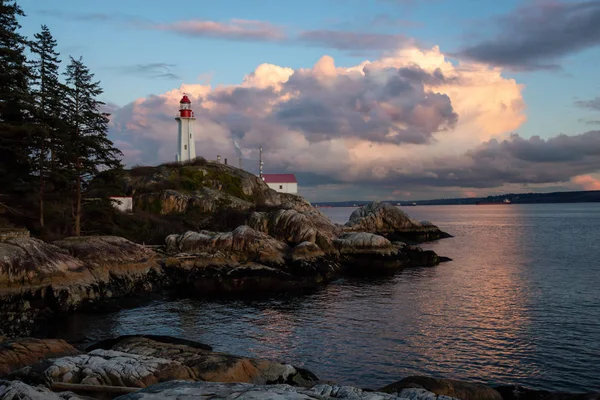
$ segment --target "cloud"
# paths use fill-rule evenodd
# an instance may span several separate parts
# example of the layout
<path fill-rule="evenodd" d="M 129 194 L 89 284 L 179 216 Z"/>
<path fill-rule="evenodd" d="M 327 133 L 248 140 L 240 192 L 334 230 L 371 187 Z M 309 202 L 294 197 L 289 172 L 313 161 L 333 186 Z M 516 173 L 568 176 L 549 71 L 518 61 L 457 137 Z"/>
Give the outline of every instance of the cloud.
<path fill-rule="evenodd" d="M 190 37 L 204 37 L 217 38 L 231 40 L 254 41 L 278 41 L 286 38 L 283 28 L 274 25 L 265 21 L 234 19 L 225 22 L 197 19 L 178 21 L 170 23 L 150 24 L 146 28 L 157 30 L 167 31 Z"/>
<path fill-rule="evenodd" d="M 526 4 L 507 15 L 498 18 L 497 25 L 499 32 L 495 37 L 486 39 L 467 47 L 460 52 L 461 56 L 482 62 L 491 64 L 525 70 L 548 69 L 559 69 L 559 60 L 567 55 L 600 45 L 600 4 L 597 0 L 568 2 L 562 1 L 547 1 L 541 0 Z"/>
<path fill-rule="evenodd" d="M 116 69 L 122 73 L 130 75 L 141 76 L 148 78 L 157 79 L 177 80 L 181 80 L 181 77 L 174 73 L 172 71 L 176 64 L 160 63 L 147 63 L 145 64 L 138 64 L 129 66 L 117 67 Z"/>
<path fill-rule="evenodd" d="M 600 190 L 600 179 L 595 178 L 589 175 L 581 175 L 572 178 L 571 181 L 575 184 L 581 187 L 585 190 Z"/>
<path fill-rule="evenodd" d="M 314 30 L 301 32 L 297 38 L 300 42 L 308 45 L 343 50 L 366 50 L 370 51 L 377 50 L 387 50 L 397 48 L 409 42 L 409 41 L 404 35 L 385 34 L 364 32 L 333 30 L 321 29 L 323 30 Z"/>
<path fill-rule="evenodd" d="M 318 186 L 325 190 L 336 185 L 352 191 L 367 187 L 374 193 L 390 193 L 397 188 L 373 190 L 374 185 L 385 183 L 389 186 L 402 185 L 402 192 L 422 193 L 411 188 L 462 186 L 456 178 L 463 168 L 473 168 L 473 156 L 464 153 L 494 138 L 501 139 L 525 121 L 522 87 L 515 80 L 503 78 L 500 69 L 468 63 L 451 64 L 438 47 L 425 51 L 414 48 L 403 48 L 371 62 L 367 61 L 350 67 L 336 66 L 332 57 L 324 56 L 310 68 L 293 69 L 263 63 L 236 85 L 213 87 L 206 85 L 184 85 L 166 93 L 139 99 L 114 112 L 111 119 L 110 136 L 142 151 L 134 160 L 126 159 L 127 164 L 140 163 L 154 164 L 174 158 L 177 128 L 174 118 L 183 91 L 190 96 L 197 120 L 195 131 L 198 154 L 213 160 L 217 154 L 233 159 L 237 157 L 234 141 L 239 142 L 246 158 L 258 159 L 257 148 L 263 146 L 267 172 L 295 172 L 305 188 Z M 486 178 L 466 174 L 464 183 L 481 186 Z"/>
<path fill-rule="evenodd" d="M 588 109 L 598 111 L 600 111 L 600 97 L 596 97 L 595 99 L 582 101 L 583 100 L 575 101 L 574 105 L 581 108 Z"/>

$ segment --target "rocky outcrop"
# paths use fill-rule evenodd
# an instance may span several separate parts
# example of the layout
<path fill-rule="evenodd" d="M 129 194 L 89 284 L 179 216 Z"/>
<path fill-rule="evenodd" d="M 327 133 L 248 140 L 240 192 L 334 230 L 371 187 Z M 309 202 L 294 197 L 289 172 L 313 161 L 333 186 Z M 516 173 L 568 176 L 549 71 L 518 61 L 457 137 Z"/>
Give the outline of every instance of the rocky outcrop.
<path fill-rule="evenodd" d="M 419 222 L 412 219 L 399 208 L 388 203 L 373 202 L 357 209 L 351 215 L 348 222 L 344 225 L 344 230 L 348 232 L 370 232 L 385 236 L 392 240 L 396 240 L 420 242 L 448 237 L 450 237 L 450 235 L 442 231 L 436 226 L 428 222 Z"/>
<path fill-rule="evenodd" d="M 70 256 L 63 250 L 57 247 L 34 238 L 24 237 L 13 238 L 0 242 L 0 287 L 8 287 L 40 284 L 54 277 L 63 276 L 82 267 L 82 262 Z"/>
<path fill-rule="evenodd" d="M 222 232 L 218 233 L 206 231 L 194 232 L 188 232 L 182 235 L 171 235 L 166 238 L 167 251 L 171 253 L 221 253 L 235 261 L 253 261 L 261 263 L 282 265 L 286 256 L 290 251 L 289 246 L 263 233 L 256 231 L 248 226 L 243 225 L 230 232 Z"/>
<path fill-rule="evenodd" d="M 250 215 L 248 219 L 248 225 L 259 231 L 285 242 L 294 245 L 304 242 L 310 242 L 318 244 L 323 250 L 331 250 L 332 240 L 341 232 L 341 228 L 333 223 L 323 214 L 318 210 L 311 208 L 302 212 L 295 209 L 282 209 L 270 212 L 255 212 Z"/>
<path fill-rule="evenodd" d="M 480 384 L 475 384 L 456 380 L 435 378 L 420 376 L 412 376 L 384 387 L 378 391 L 389 393 L 397 393 L 407 388 L 416 388 L 426 390 L 440 396 L 446 396 L 455 397 L 464 400 L 502 400 L 500 393 L 491 387 Z"/>
<path fill-rule="evenodd" d="M 119 397 L 118 400 L 147 400 L 170 399 L 182 399 L 199 400 L 208 398 L 213 399 L 267 399 L 290 400 L 314 400 L 337 399 L 360 400 L 390 400 L 394 399 L 421 400 L 455 400 L 446 396 L 438 396 L 423 390 L 407 389 L 401 393 L 389 394 L 366 391 L 354 387 L 344 386 L 318 385 L 310 389 L 297 388 L 287 385 L 255 385 L 239 383 L 179 382 L 168 382 L 131 394 Z"/>
<path fill-rule="evenodd" d="M 80 354 L 80 352 L 72 346 L 64 341 L 59 339 L 48 339 L 20 338 L 22 339 L 9 340 L 0 342 L 0 378 L 5 376 L 12 372 L 25 366 L 33 364 L 45 359 Z"/>
<path fill-rule="evenodd" d="M 33 238 L 11 239 L 0 244 L 0 260 L 3 278 L 0 282 L 0 334 L 11 336 L 23 336 L 32 331 L 37 320 L 49 317 L 54 313 L 70 311 L 88 307 L 95 307 L 112 298 L 153 291 L 162 286 L 164 281 L 162 269 L 153 252 L 122 238 L 110 237 L 84 237 L 63 240 L 51 245 Z"/>
<path fill-rule="evenodd" d="M 62 249 L 67 250 L 69 254 L 89 266 L 110 266 L 125 265 L 134 263 L 145 262 L 156 258 L 156 254 L 152 251 L 140 245 L 120 237 L 110 236 L 88 236 L 84 237 L 73 237 L 54 242 L 53 244 Z"/>
<path fill-rule="evenodd" d="M 224 192 L 207 187 L 203 187 L 189 193 L 184 193 L 174 190 L 166 190 L 158 192 L 146 193 L 141 194 L 135 198 L 135 209 L 163 215 L 180 214 L 184 214 L 192 212 L 202 214 L 212 214 L 224 209 L 243 210 L 248 210 L 253 207 L 253 203 L 243 200 Z"/>

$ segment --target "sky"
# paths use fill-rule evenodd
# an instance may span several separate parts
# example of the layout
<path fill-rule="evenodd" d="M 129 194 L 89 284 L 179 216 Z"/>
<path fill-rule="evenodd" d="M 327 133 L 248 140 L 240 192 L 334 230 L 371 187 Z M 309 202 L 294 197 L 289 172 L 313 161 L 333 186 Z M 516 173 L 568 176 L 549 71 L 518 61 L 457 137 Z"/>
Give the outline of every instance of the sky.
<path fill-rule="evenodd" d="M 176 114 L 183 92 L 189 95 L 197 118 L 194 129 L 197 155 L 210 159 L 243 157 L 243 167 L 255 172 L 259 145 L 264 148 L 265 173 L 296 173 L 301 194 L 314 201 L 367 200 L 409 200 L 483 196 L 507 193 L 600 189 L 600 0 L 306 0 L 299 2 L 272 0 L 238 0 L 167 2 L 160 0 L 106 0 L 99 2 L 72 0 L 18 0 L 27 16 L 21 19 L 22 33 L 31 38 L 45 23 L 58 42 L 63 61 L 81 56 L 105 90 L 101 97 L 111 115 L 109 136 L 123 153 L 126 165 L 152 165 L 175 159 L 177 136 Z"/>

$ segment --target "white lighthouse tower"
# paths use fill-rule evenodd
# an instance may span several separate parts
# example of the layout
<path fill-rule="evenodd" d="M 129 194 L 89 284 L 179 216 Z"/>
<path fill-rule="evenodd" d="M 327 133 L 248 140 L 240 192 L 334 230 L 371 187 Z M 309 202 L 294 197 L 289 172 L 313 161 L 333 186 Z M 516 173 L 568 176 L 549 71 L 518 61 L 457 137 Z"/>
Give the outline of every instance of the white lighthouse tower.
<path fill-rule="evenodd" d="M 192 126 L 195 120 L 194 113 L 191 109 L 191 101 L 185 93 L 180 102 L 180 107 L 178 115 L 175 119 L 178 121 L 178 152 L 176 157 L 176 161 L 181 163 L 182 162 L 193 160 L 196 158 L 195 147 L 195 143 Z"/>

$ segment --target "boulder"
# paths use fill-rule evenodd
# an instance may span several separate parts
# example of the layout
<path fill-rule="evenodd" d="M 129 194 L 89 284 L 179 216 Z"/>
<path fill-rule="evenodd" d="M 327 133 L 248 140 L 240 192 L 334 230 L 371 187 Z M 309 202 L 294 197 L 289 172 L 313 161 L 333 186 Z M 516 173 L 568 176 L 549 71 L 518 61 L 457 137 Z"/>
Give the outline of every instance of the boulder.
<path fill-rule="evenodd" d="M 0 400 L 82 400 L 91 399 L 88 397 L 82 397 L 70 392 L 55 393 L 42 386 L 37 387 L 31 386 L 19 381 L 4 381 L 0 380 Z"/>
<path fill-rule="evenodd" d="M 450 235 L 442 231 L 436 226 L 428 222 L 422 223 L 412 219 L 404 212 L 400 208 L 388 203 L 373 202 L 355 210 L 351 215 L 348 222 L 344 225 L 344 230 L 348 232 L 368 232 L 375 233 L 386 236 L 391 240 L 408 240 L 418 242 L 450 237 Z"/>
<path fill-rule="evenodd" d="M 19 338 L 21 339 L 7 340 L 0 343 L 0 377 L 4 377 L 10 373 L 25 366 L 33 364 L 45 359 L 80 354 L 78 350 L 63 340 L 53 339 Z"/>
<path fill-rule="evenodd" d="M 376 234 L 364 232 L 356 232 L 354 233 L 346 233 L 334 240 L 334 244 L 337 250 L 342 254 L 372 254 L 389 255 L 397 251 L 390 241 L 384 237 Z"/>
<path fill-rule="evenodd" d="M 448 379 L 444 379 L 420 376 L 412 376 L 384 387 L 378 391 L 388 393 L 397 393 L 407 388 L 415 388 L 425 390 L 433 393 L 439 396 L 446 396 L 455 397 L 464 400 L 503 400 L 499 392 L 489 386 Z"/>
<path fill-rule="evenodd" d="M 93 346 L 94 350 L 90 354 L 100 350 L 99 346 L 110 348 L 103 351 L 112 351 L 131 355 L 171 361 L 179 364 L 185 367 L 189 377 L 181 379 L 217 382 L 244 382 L 256 384 L 288 383 L 294 385 L 310 386 L 317 382 L 318 378 L 308 371 L 290 365 L 262 359 L 256 359 L 237 356 L 207 350 L 203 345 L 195 345 L 188 341 L 184 342 L 173 338 L 165 337 L 153 337 L 129 336 L 111 340 L 108 346 L 98 345 Z"/>
<path fill-rule="evenodd" d="M 407 266 L 409 260 L 406 254 L 400 252 L 401 248 L 393 244 L 385 237 L 370 233 L 362 232 L 346 233 L 334 240 L 334 244 L 339 253 L 339 261 L 342 265 L 347 273 L 355 275 L 363 275 L 367 276 L 372 275 L 391 274 Z"/>
<path fill-rule="evenodd" d="M 260 263 L 279 264 L 284 264 L 284 258 L 290 251 L 289 246 L 263 233 L 257 231 L 247 226 L 243 225 L 230 232 L 214 232 L 206 231 L 194 232 L 190 231 L 180 235 L 171 235 L 166 238 L 166 247 L 168 252 L 173 253 L 211 253 L 220 252 L 236 260 L 255 261 Z"/>
<path fill-rule="evenodd" d="M 100 386 L 146 387 L 159 382 L 174 380 L 192 380 L 193 376 L 190 370 L 185 365 L 173 360 L 111 350 L 96 349 L 86 354 L 64 357 L 52 360 L 51 364 L 42 372 L 46 382 L 54 382 Z"/>
<path fill-rule="evenodd" d="M 404 392 L 392 395 L 384 393 L 372 392 L 353 387 L 345 386 L 318 385 L 310 389 L 293 387 L 288 385 L 256 385 L 241 383 L 183 382 L 167 382 L 127 395 L 119 397 L 118 400 L 139 400 L 178 399 L 201 400 L 209 398 L 214 400 L 223 399 L 242 399 L 312 400 L 337 399 L 360 400 L 386 400 L 399 399 L 422 400 L 455 400 L 446 396 L 438 396 L 426 391 L 407 390 Z"/>

